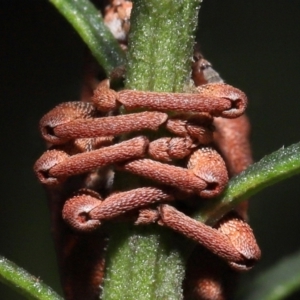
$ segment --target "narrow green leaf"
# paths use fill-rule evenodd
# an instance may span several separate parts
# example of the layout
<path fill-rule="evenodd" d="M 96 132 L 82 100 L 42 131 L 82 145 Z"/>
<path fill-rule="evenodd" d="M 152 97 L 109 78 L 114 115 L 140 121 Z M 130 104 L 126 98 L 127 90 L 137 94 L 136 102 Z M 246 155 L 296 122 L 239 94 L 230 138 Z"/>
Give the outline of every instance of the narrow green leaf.
<path fill-rule="evenodd" d="M 39 278 L 33 276 L 23 269 L 19 267 L 15 264 L 3 257 L 0 257 L 0 281 L 14 289 L 15 291 L 24 296 L 28 299 L 49 300 L 60 300 L 64 299 L 57 294 L 49 287 L 42 282 Z"/>
<path fill-rule="evenodd" d="M 300 289 L 300 252 L 285 258 L 280 261 L 269 269 L 259 275 L 243 293 L 244 297 L 241 294 L 241 298 L 247 300 L 255 300 L 259 299 L 270 300 L 278 300 L 285 299 L 295 291 Z"/>
<path fill-rule="evenodd" d="M 105 26 L 101 15 L 89 0 L 49 0 L 69 22 L 81 37 L 97 60 L 106 72 L 108 76 L 112 70 L 117 67 L 125 64 L 125 56 L 117 42 L 110 32 Z"/>
<path fill-rule="evenodd" d="M 286 148 L 283 148 L 266 156 L 258 162 L 252 165 L 242 173 L 230 180 L 229 184 L 221 196 L 211 202 L 199 213 L 195 217 L 196 219 L 210 223 L 210 222 L 214 223 L 218 219 L 225 213 L 242 201 L 249 198 L 263 189 L 278 182 L 300 173 L 300 143 L 296 143 Z"/>

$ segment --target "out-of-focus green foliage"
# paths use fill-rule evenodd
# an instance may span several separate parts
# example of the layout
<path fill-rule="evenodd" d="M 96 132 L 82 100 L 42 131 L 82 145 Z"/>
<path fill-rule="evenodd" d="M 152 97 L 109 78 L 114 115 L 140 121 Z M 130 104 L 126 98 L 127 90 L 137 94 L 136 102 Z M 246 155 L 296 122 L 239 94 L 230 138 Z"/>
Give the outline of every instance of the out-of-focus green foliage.
<path fill-rule="evenodd" d="M 43 283 L 40 279 L 33 276 L 23 269 L 19 267 L 5 258 L 0 257 L 0 281 L 4 283 L 28 299 L 41 300 L 60 300 L 64 299 L 58 295 L 49 287 Z"/>
<path fill-rule="evenodd" d="M 300 288 L 300 252 L 299 252 L 284 258 L 275 265 L 271 267 L 259 275 L 254 281 L 242 294 L 246 296 L 242 299 L 249 300 L 255 300 L 259 299 L 268 300 L 279 300 L 284 299 Z"/>

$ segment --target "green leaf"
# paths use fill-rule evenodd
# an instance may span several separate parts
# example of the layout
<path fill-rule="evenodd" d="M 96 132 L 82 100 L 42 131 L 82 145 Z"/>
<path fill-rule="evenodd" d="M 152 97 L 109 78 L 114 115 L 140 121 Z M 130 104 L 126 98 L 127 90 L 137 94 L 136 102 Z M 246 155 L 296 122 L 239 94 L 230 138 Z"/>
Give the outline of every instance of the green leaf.
<path fill-rule="evenodd" d="M 252 165 L 237 176 L 231 179 L 227 187 L 220 197 L 211 201 L 202 211 L 195 215 L 196 219 L 210 223 L 214 223 L 218 219 L 227 212 L 242 201 L 254 195 L 263 189 L 278 182 L 300 173 L 300 143 L 296 143 L 286 148 L 283 148 L 266 156 L 258 162 Z"/>
<path fill-rule="evenodd" d="M 243 293 L 245 297 L 240 296 L 246 300 L 255 300 L 259 299 L 270 300 L 277 300 L 284 299 L 295 291 L 300 289 L 300 252 L 290 256 L 283 259 L 273 266 L 264 272 L 259 275 L 255 280 Z"/>
<path fill-rule="evenodd" d="M 110 32 L 105 26 L 101 15 L 90 1 L 86 0 L 49 0 L 69 22 L 81 37 L 97 60 L 109 76 L 111 71 L 117 67 L 125 64 L 125 56 L 117 42 Z"/>
<path fill-rule="evenodd" d="M 33 276 L 15 264 L 3 257 L 0 257 L 0 281 L 9 286 L 13 288 L 15 291 L 24 296 L 28 299 L 51 300 L 60 300 L 64 299 L 57 294 L 49 287 L 42 282 L 39 278 Z"/>
<path fill-rule="evenodd" d="M 194 34 L 196 27 L 198 18 L 198 11 L 200 7 L 200 1 L 192 0 L 178 1 L 180 0 L 153 0 L 149 1 L 135 0 L 132 15 L 132 21 L 130 35 L 126 84 L 128 89 L 134 89 L 151 91 L 182 92 L 184 85 L 190 80 L 191 66 L 191 60 L 193 52 L 194 42 Z"/>

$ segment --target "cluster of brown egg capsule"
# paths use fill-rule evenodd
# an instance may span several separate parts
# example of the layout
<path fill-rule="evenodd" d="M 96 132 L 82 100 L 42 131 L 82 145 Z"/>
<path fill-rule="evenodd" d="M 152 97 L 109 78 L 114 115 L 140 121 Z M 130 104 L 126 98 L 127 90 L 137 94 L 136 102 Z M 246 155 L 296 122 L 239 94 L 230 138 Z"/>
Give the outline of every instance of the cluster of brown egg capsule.
<path fill-rule="evenodd" d="M 249 125 L 244 113 L 247 103 L 245 94 L 232 86 L 225 84 L 207 61 L 196 53 L 192 75 L 196 87 L 192 93 L 161 93 L 127 90 L 115 91 L 110 88 L 110 83 L 107 79 L 98 85 L 90 102 L 69 102 L 59 105 L 44 116 L 39 123 L 43 138 L 49 143 L 50 149 L 42 155 L 35 165 L 34 169 L 40 181 L 49 188 L 59 192 L 69 178 L 87 174 L 81 189 L 79 183 L 78 192 L 64 203 L 62 211 L 63 218 L 76 232 L 91 232 L 100 227 L 106 221 L 128 219 L 138 225 L 153 223 L 168 227 L 192 239 L 206 248 L 206 252 L 196 251 L 189 264 L 184 285 L 185 299 L 228 300 L 228 286 L 233 284 L 225 281 L 230 275 L 228 270 L 249 270 L 260 257 L 260 251 L 251 229 L 247 223 L 247 206 L 245 202 L 227 214 L 212 227 L 192 219 L 178 209 L 177 202 L 182 201 L 208 201 L 221 193 L 228 182 L 228 177 L 238 174 L 252 162 L 248 139 Z M 73 271 L 81 266 L 72 266 L 70 271 L 63 270 L 62 274 L 66 299 L 83 298 L 89 299 L 88 294 L 98 297 L 103 274 L 103 259 L 96 257 L 95 261 L 87 263 L 86 259 L 81 257 L 83 267 L 88 283 L 84 290 L 79 283 L 83 278 Z M 132 3 L 129 1 L 111 1 L 105 12 L 105 22 L 125 49 Z M 123 191 L 114 189 L 112 172 L 127 172 L 146 179 L 141 186 Z M 79 261 L 76 248 L 71 255 L 62 249 L 65 268 Z M 96 191 L 108 181 L 113 183 L 109 185 L 110 194 L 104 199 Z M 83 241 L 87 245 L 85 249 L 99 255 L 94 243 Z M 75 249 L 73 239 L 65 238 L 64 246 L 70 250 L 70 243 Z M 229 269 L 223 270 L 215 256 L 220 257 Z M 94 270 L 96 266 L 101 269 L 100 273 Z M 92 271 L 87 271 L 87 264 Z M 81 244 L 76 237 L 80 249 Z"/>
<path fill-rule="evenodd" d="M 93 171 L 100 168 L 111 167 L 149 179 L 157 184 L 140 187 L 126 191 L 115 191 L 104 199 L 91 190 L 80 190 L 77 195 L 66 201 L 62 212 L 64 220 L 78 231 L 90 231 L 96 229 L 106 220 L 117 218 L 131 211 L 136 211 L 138 216 L 134 223 L 143 224 L 157 222 L 161 225 L 169 227 L 193 239 L 224 259 L 234 268 L 243 270 L 249 268 L 261 255 L 251 229 L 241 216 L 237 214 L 225 222 L 220 221 L 216 229 L 189 218 L 171 205 L 178 200 L 178 194 L 182 199 L 197 195 L 201 199 L 215 197 L 222 192 L 228 181 L 228 173 L 223 157 L 210 145 L 213 141 L 213 122 L 215 118 L 237 118 L 244 113 L 247 103 L 245 94 L 232 86 L 222 83 L 207 84 L 197 87 L 193 93 L 162 93 L 127 90 L 115 91 L 109 88 L 109 81 L 105 80 L 99 84 L 94 93 L 91 103 L 77 102 L 67 102 L 56 107 L 44 116 L 40 123 L 42 135 L 47 142 L 54 146 L 39 158 L 34 168 L 39 180 L 44 184 L 50 186 L 60 185 L 68 177 Z M 168 137 L 162 137 L 152 140 L 146 135 L 140 134 L 146 130 L 155 131 L 163 127 L 170 133 Z M 130 138 L 115 142 L 117 136 L 131 134 Z M 115 115 L 121 108 L 127 113 Z M 132 110 L 145 110 L 141 112 L 128 113 Z M 187 168 L 180 166 L 187 160 Z"/>

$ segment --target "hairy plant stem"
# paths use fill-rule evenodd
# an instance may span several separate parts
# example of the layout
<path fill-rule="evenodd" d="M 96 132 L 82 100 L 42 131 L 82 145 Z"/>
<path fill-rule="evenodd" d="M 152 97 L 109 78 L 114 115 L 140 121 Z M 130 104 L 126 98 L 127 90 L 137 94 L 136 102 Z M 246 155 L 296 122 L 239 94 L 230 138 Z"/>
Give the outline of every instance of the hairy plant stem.
<path fill-rule="evenodd" d="M 184 1 L 174 0 L 165 1 L 157 0 L 144 1 L 136 0 L 132 11 L 126 82 L 126 88 L 153 91 L 182 92 L 185 84 L 190 75 L 190 68 L 194 42 L 194 33 L 198 15 L 199 1 L 195 0 Z M 187 240 L 168 230 L 157 227 L 159 225 L 139 227 L 123 224 L 113 225 L 108 249 L 106 277 L 104 282 L 103 299 L 182 299 L 182 282 L 184 275 L 184 260 L 183 249 Z M 137 187 L 135 179 L 127 174 L 117 174 L 114 182 L 116 189 Z"/>

